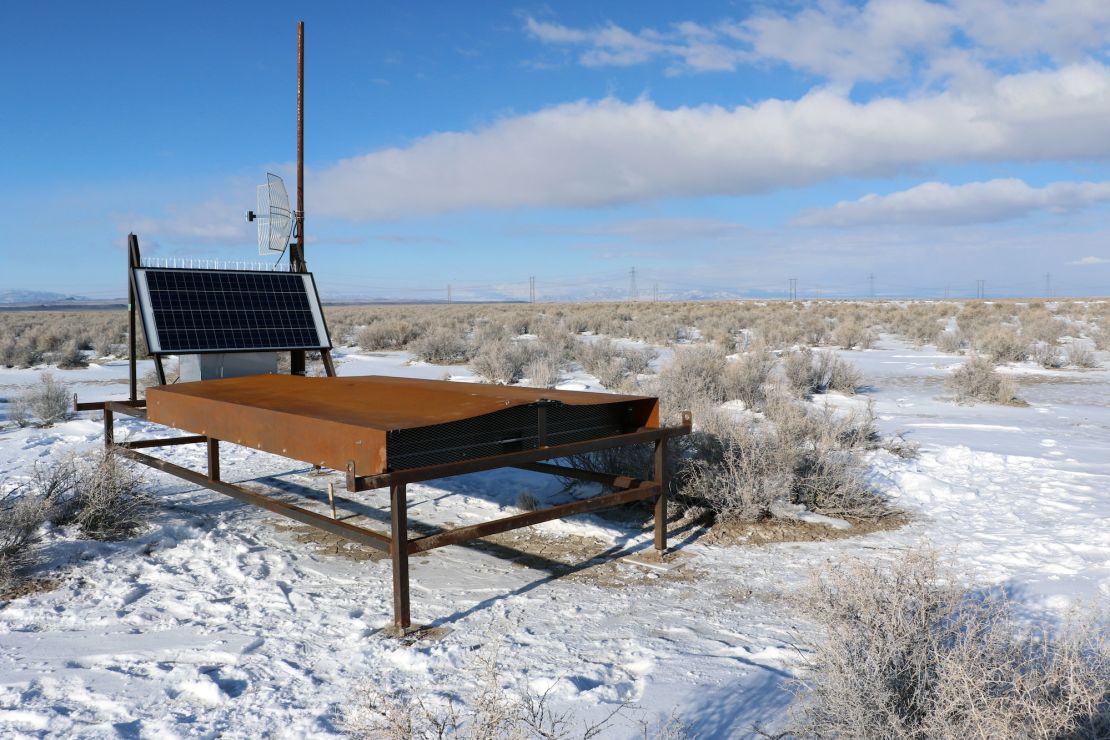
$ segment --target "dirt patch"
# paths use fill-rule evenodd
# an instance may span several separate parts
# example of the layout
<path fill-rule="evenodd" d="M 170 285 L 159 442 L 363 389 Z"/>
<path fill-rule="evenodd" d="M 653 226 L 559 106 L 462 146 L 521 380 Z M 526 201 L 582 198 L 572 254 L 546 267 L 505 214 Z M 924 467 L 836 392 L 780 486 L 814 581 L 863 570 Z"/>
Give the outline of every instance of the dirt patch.
<path fill-rule="evenodd" d="M 56 589 L 65 581 L 64 577 L 29 579 L 1 592 L 0 594 L 0 608 L 2 608 L 7 602 L 40 593 L 48 592 Z"/>
<path fill-rule="evenodd" d="M 356 561 L 378 561 L 390 558 L 389 554 L 384 551 L 352 541 L 305 524 L 276 520 L 270 523 L 277 531 L 289 534 L 298 543 L 312 546 L 314 553 L 333 556 Z"/>
<path fill-rule="evenodd" d="M 911 520 L 907 515 L 897 514 L 874 520 L 846 519 L 853 525 L 849 528 L 838 529 L 827 525 L 786 519 L 769 519 L 756 522 L 734 521 L 721 521 L 714 523 L 700 539 L 708 544 L 723 545 L 763 545 L 790 542 L 806 542 L 838 540 L 866 535 L 875 532 L 899 529 Z"/>

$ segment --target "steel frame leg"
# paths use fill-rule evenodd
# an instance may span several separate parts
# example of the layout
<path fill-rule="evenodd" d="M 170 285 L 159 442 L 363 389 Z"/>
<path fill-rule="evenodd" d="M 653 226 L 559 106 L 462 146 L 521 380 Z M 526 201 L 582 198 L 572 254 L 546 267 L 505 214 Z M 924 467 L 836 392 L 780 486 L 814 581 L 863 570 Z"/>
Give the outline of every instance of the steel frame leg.
<path fill-rule="evenodd" d="M 114 444 L 114 415 L 112 409 L 105 407 L 103 412 L 104 432 L 104 442 L 106 450 L 111 448 Z"/>
<path fill-rule="evenodd" d="M 395 625 L 399 630 L 404 631 L 411 627 L 408 551 L 407 497 L 405 484 L 398 484 L 390 486 L 391 511 L 391 547 Z"/>
<path fill-rule="evenodd" d="M 655 506 L 655 548 L 662 553 L 667 547 L 667 491 L 668 487 L 667 464 L 667 442 L 665 438 L 656 440 L 654 450 L 654 473 L 653 480 L 660 484 L 659 492 L 656 497 Z"/>
<path fill-rule="evenodd" d="M 220 481 L 219 439 L 208 437 L 206 441 L 207 445 L 208 479 L 212 481 Z"/>

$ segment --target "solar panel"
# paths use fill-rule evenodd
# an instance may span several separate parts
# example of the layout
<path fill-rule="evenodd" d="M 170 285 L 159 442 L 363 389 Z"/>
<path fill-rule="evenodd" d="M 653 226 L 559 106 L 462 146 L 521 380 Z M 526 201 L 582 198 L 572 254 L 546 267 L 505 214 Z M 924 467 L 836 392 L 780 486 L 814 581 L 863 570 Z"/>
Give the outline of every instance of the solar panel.
<path fill-rule="evenodd" d="M 134 269 L 136 294 L 149 348 L 152 354 L 183 354 L 246 351 L 276 351 L 300 349 L 322 349 L 331 347 L 312 275 L 304 273 L 142 267 Z"/>

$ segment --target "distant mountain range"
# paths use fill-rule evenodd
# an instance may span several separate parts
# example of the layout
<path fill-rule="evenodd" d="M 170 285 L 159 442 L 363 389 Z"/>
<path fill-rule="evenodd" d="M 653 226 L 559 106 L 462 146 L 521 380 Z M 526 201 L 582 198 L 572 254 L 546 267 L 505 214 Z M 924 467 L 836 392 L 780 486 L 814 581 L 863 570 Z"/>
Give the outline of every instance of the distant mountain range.
<path fill-rule="evenodd" d="M 0 304 L 45 303 L 74 302 L 88 302 L 90 298 L 46 291 L 15 290 L 0 291 Z"/>

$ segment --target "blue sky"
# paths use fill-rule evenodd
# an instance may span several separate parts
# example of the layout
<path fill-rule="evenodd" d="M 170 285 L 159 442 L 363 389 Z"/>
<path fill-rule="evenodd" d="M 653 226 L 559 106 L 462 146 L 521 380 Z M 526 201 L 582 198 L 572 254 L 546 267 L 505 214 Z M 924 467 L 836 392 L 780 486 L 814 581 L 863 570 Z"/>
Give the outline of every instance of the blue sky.
<path fill-rule="evenodd" d="M 253 230 L 242 218 L 267 170 L 281 173 L 293 187 L 296 20 L 307 25 L 306 139 L 308 259 L 326 298 L 440 298 L 450 282 L 458 299 L 524 298 L 532 274 L 541 299 L 623 298 L 634 266 L 642 296 L 657 283 L 662 297 L 780 295 L 795 276 L 802 295 L 865 296 L 873 272 L 879 295 L 972 295 L 980 277 L 991 295 L 1042 294 L 1048 272 L 1058 294 L 1105 294 L 1110 272 L 1110 138 L 1104 134 L 1110 115 L 1109 6 L 1052 0 L 828 0 L 818 3 L 313 4 L 310 9 L 291 3 L 8 3 L 0 64 L 5 99 L 0 111 L 0 197 L 8 205 L 0 287 L 112 297 L 122 295 L 125 234 L 136 230 L 148 255 L 256 260 Z"/>

